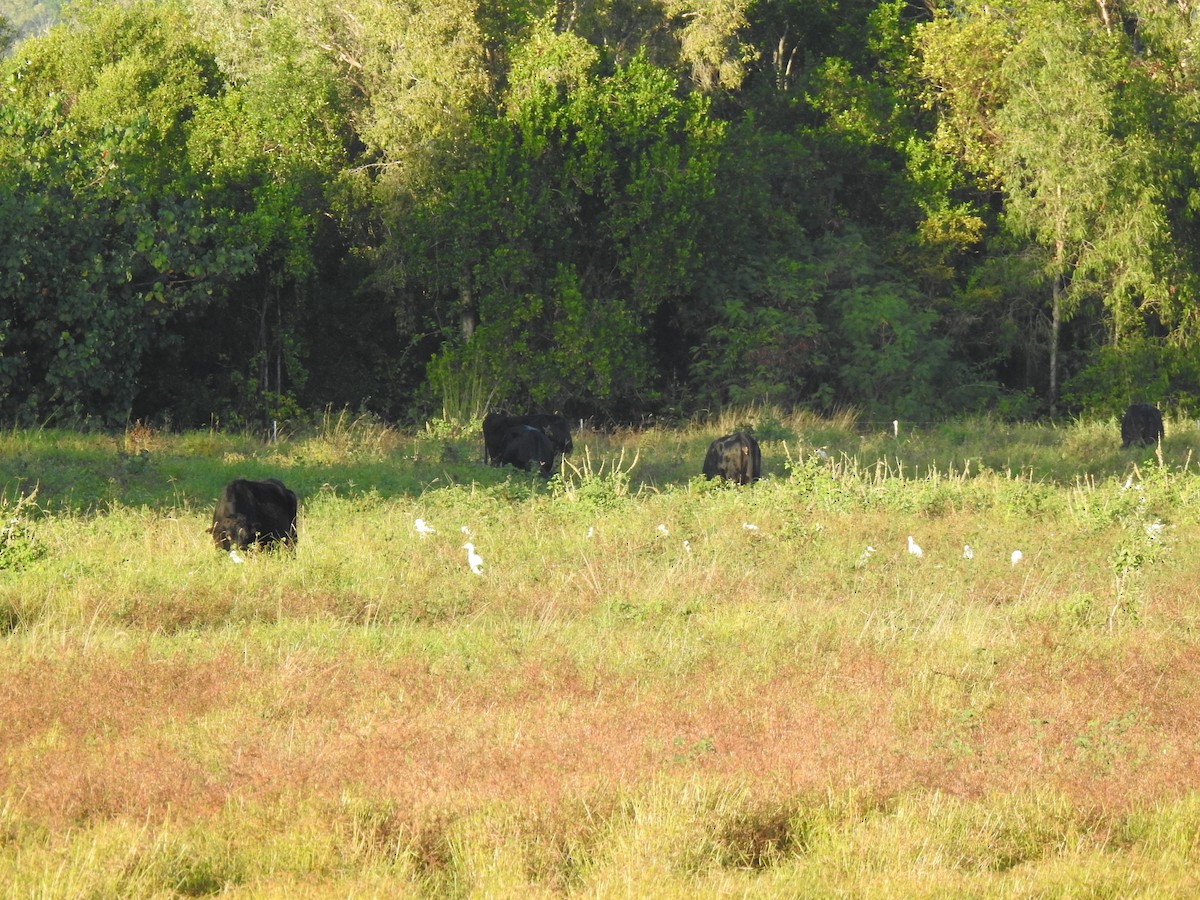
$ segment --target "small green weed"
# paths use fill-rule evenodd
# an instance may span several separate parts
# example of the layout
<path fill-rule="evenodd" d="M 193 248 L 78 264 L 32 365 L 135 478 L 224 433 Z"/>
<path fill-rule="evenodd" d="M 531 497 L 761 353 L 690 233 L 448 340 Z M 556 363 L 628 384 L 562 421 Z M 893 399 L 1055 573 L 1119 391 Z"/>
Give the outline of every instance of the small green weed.
<path fill-rule="evenodd" d="M 15 502 L 10 502 L 6 496 L 0 495 L 0 570 L 20 570 L 45 555 L 45 548 L 36 536 L 33 517 L 40 511 L 36 501 L 37 491 L 36 487 L 31 493 L 19 495 Z"/>
<path fill-rule="evenodd" d="M 585 446 L 582 458 L 578 464 L 564 457 L 562 466 L 563 470 L 552 482 L 553 496 L 583 504 L 595 509 L 609 509 L 631 498 L 631 474 L 638 464 L 640 454 L 635 451 L 633 459 L 626 462 L 626 451 L 622 447 L 616 459 L 606 458 L 596 464 L 592 459 L 590 447 Z"/>

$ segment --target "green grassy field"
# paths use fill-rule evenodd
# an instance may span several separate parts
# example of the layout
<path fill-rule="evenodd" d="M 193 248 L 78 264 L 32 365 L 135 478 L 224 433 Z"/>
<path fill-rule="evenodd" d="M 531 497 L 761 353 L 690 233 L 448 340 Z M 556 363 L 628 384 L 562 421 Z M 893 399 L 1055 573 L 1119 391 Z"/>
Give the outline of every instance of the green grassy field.
<path fill-rule="evenodd" d="M 1170 422 L 1162 450 L 1121 451 L 1114 421 L 1038 428 L 981 420 L 893 433 L 758 409 L 687 427 L 611 433 L 583 430 L 560 476 L 550 482 L 482 465 L 476 433 L 439 425 L 412 434 L 342 415 L 274 444 L 216 432 L 165 434 L 138 427 L 116 437 L 33 430 L 0 433 L 0 881 L 9 896 L 751 896 L 1195 896 L 1200 890 L 1200 486 L 1195 422 Z M 260 554 L 237 566 L 205 534 L 219 487 L 233 477 L 278 475 L 303 498 L 297 553 Z M 709 439 L 745 423 L 757 427 L 769 477 L 751 488 L 729 489 L 695 477 Z M 467 569 L 464 527 L 486 562 L 482 578 Z M 438 530 L 424 539 L 412 527 L 419 516 Z M 909 534 L 925 549 L 920 559 L 905 550 Z"/>

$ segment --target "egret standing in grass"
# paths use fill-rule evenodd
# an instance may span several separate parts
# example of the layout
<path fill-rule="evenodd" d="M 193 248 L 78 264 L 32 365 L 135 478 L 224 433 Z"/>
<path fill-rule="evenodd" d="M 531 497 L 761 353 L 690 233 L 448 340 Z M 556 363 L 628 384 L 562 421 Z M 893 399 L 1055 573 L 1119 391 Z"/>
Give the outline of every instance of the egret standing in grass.
<path fill-rule="evenodd" d="M 1023 558 L 1023 554 L 1021 550 L 1017 549 L 1012 552 L 1010 559 L 1012 566 L 1016 566 Z"/>
<path fill-rule="evenodd" d="M 964 544 L 963 552 L 962 557 L 968 560 L 973 559 L 974 551 L 972 547 L 968 544 Z"/>
<path fill-rule="evenodd" d="M 421 518 L 416 518 L 414 524 L 414 528 L 424 539 L 427 535 L 436 533 L 435 529 L 430 526 Z"/>
<path fill-rule="evenodd" d="M 467 555 L 468 563 L 472 572 L 477 575 L 483 575 L 483 559 L 475 550 L 473 543 L 467 541 L 463 546 L 467 551 Z"/>
<path fill-rule="evenodd" d="M 923 557 L 924 554 L 922 549 L 915 541 L 912 535 L 909 535 L 907 539 L 907 549 L 909 554 L 919 558 Z"/>
<path fill-rule="evenodd" d="M 229 557 L 232 562 L 240 564 L 245 562 L 245 558 L 241 556 L 236 547 L 230 549 L 229 553 Z"/>

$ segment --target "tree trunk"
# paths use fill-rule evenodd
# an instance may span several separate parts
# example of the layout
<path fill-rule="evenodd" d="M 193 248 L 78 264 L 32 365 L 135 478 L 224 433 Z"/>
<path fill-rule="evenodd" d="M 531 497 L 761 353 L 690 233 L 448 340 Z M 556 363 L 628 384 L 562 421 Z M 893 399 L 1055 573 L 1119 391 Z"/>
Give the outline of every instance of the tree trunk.
<path fill-rule="evenodd" d="M 282 299 L 277 291 L 276 298 L 276 312 L 277 316 L 275 341 L 276 349 L 276 392 L 282 396 L 282 362 L 284 353 L 283 348 L 282 305 Z"/>
<path fill-rule="evenodd" d="M 259 310 L 259 327 L 258 346 L 261 353 L 259 392 L 261 401 L 269 389 L 270 369 L 270 350 L 268 336 L 268 320 L 270 304 L 269 295 L 263 297 L 262 304 Z"/>
<path fill-rule="evenodd" d="M 1050 342 L 1049 351 L 1049 412 L 1052 419 L 1056 416 L 1059 390 L 1058 377 L 1058 352 L 1062 319 L 1061 308 L 1064 285 L 1063 268 L 1065 250 L 1063 241 L 1059 240 L 1056 244 L 1056 271 L 1053 281 Z"/>
<path fill-rule="evenodd" d="M 463 340 L 469 342 L 477 325 L 477 318 L 474 306 L 469 273 L 464 270 L 460 276 L 460 324 Z"/>

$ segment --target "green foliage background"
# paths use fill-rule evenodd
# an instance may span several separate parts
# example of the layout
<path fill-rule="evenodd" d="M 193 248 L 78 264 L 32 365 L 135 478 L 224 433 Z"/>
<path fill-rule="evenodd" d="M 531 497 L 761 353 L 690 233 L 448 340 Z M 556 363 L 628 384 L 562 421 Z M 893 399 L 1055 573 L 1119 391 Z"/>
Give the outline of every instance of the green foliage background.
<path fill-rule="evenodd" d="M 80 0 L 61 9 L 8 2 L 0 15 L 0 418 L 13 423 L 296 423 L 333 404 L 397 420 L 504 405 L 626 421 L 763 401 L 827 412 L 853 406 L 871 420 L 927 420 L 968 413 L 1115 412 L 1136 399 L 1191 413 L 1196 403 L 1197 264 L 1200 110 L 1193 22 L 1185 6 L 1140 0 L 1037 2 L 1001 9 L 978 0 L 950 3 L 789 0 L 515 3 L 255 0 Z"/>

